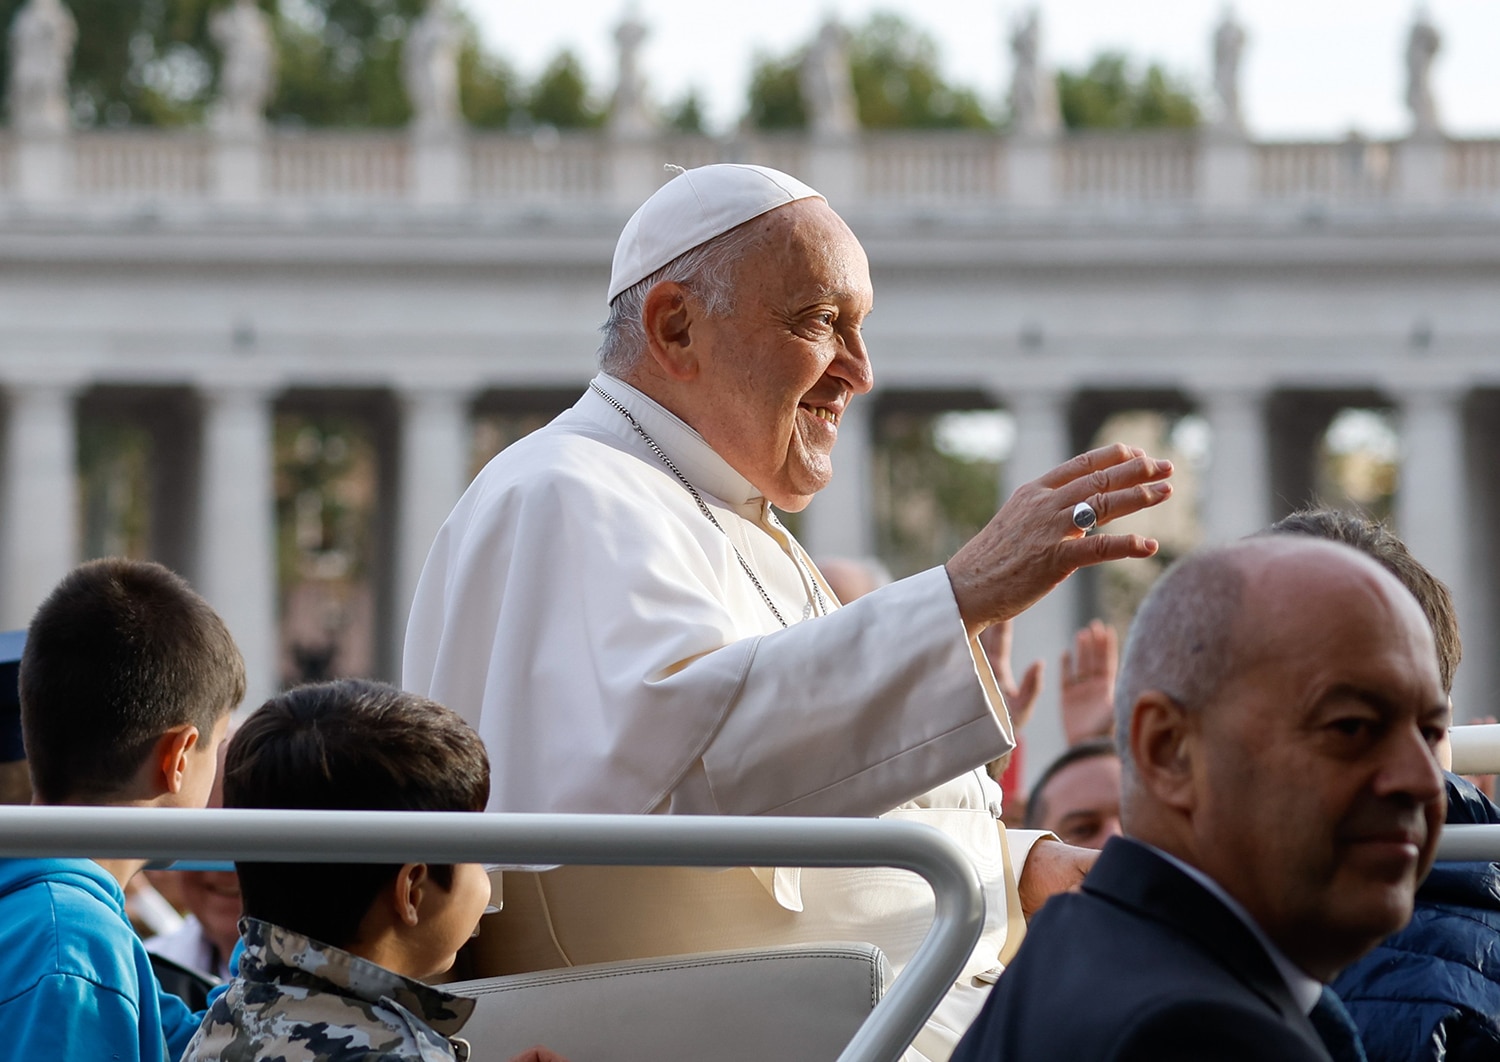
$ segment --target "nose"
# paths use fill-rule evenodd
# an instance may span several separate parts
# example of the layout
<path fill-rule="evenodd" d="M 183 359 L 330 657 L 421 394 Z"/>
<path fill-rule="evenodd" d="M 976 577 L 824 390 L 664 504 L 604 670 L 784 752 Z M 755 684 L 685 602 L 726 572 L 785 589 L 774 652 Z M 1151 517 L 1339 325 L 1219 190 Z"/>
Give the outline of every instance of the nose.
<path fill-rule="evenodd" d="M 1441 798 L 1445 792 L 1442 771 L 1435 754 L 1420 729 L 1414 726 L 1398 728 L 1393 734 L 1384 765 L 1376 785 L 1382 795 L 1405 795 L 1422 804 L 1428 804 Z"/>
<path fill-rule="evenodd" d="M 873 372 L 868 352 L 861 332 L 856 329 L 847 332 L 841 337 L 838 353 L 828 371 L 844 383 L 854 394 L 866 394 L 873 388 Z"/>

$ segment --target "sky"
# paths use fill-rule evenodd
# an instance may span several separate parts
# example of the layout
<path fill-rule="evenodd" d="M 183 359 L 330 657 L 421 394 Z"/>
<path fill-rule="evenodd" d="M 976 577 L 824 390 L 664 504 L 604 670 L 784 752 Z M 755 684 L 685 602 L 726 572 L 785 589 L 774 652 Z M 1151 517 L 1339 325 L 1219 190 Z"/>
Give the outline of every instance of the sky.
<path fill-rule="evenodd" d="M 655 99 L 669 104 L 694 87 L 707 102 L 710 127 L 719 132 L 731 126 L 743 111 L 750 67 L 757 50 L 781 55 L 808 41 L 830 12 L 855 25 L 875 11 L 895 11 L 933 35 L 949 81 L 976 88 L 994 113 L 1001 108 L 1010 71 L 1008 28 L 1031 0 L 756 0 L 635 0 L 635 8 L 650 30 L 641 58 Z M 1264 138 L 1337 138 L 1356 130 L 1368 136 L 1397 136 L 1406 130 L 1404 54 L 1407 34 L 1418 5 L 1410 0 L 1239 0 L 1233 6 L 1249 37 L 1242 64 L 1242 100 L 1251 134 Z M 1044 57 L 1050 65 L 1079 69 L 1102 50 L 1121 50 L 1137 60 L 1160 62 L 1207 96 L 1211 73 L 1211 35 L 1225 8 L 1224 0 L 1041 0 Z M 478 22 L 489 47 L 531 78 L 563 46 L 579 54 L 601 92 L 613 85 L 616 68 L 612 35 L 630 0 L 458 0 Z M 1444 38 L 1434 69 L 1435 91 L 1447 129 L 1458 136 L 1500 136 L 1500 0 L 1430 0 L 1424 5 Z"/>

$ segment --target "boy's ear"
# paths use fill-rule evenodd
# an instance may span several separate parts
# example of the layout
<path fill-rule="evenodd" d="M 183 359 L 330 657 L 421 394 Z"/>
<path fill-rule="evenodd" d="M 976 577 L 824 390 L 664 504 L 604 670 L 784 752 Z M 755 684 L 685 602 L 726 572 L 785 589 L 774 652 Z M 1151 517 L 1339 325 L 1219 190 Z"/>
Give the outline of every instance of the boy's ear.
<path fill-rule="evenodd" d="M 186 771 L 188 754 L 197 748 L 201 735 L 196 725 L 184 723 L 168 729 L 156 742 L 152 762 L 155 768 L 155 787 L 162 793 L 176 794 L 182 791 Z"/>
<path fill-rule="evenodd" d="M 421 908 L 429 883 L 429 872 L 426 863 L 409 863 L 403 865 L 397 875 L 393 891 L 394 914 L 402 923 L 410 927 L 418 926 L 421 916 Z"/>

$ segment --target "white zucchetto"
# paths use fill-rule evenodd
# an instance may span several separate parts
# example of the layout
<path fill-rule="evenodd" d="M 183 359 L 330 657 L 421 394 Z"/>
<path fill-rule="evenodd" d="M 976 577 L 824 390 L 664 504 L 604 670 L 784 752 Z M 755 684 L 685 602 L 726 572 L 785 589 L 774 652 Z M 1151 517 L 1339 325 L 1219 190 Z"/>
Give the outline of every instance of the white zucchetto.
<path fill-rule="evenodd" d="M 794 177 L 770 168 L 745 164 L 714 164 L 680 172 L 643 203 L 625 225 L 616 247 L 607 299 L 610 303 L 621 293 L 686 252 L 742 224 L 781 206 L 803 199 L 825 197 Z"/>

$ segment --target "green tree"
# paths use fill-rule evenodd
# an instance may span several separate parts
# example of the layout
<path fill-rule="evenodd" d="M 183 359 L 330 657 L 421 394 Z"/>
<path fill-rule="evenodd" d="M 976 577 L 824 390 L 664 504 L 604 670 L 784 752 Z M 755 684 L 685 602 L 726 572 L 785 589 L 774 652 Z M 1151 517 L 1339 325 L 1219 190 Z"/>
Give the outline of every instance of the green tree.
<path fill-rule="evenodd" d="M 1058 95 L 1064 124 L 1068 129 L 1117 129 L 1192 128 L 1200 122 L 1200 112 L 1191 92 L 1184 84 L 1153 62 L 1142 73 L 1120 52 L 1109 52 L 1098 55 L 1084 72 L 1059 71 L 1057 78 Z"/>
<path fill-rule="evenodd" d="M 208 32 L 212 13 L 232 0 L 66 0 L 79 27 L 70 85 L 75 121 L 82 126 L 107 125 L 175 126 L 200 122 L 215 92 L 220 58 Z M 278 51 L 277 88 L 267 112 L 275 122 L 320 126 L 400 126 L 411 116 L 400 74 L 401 44 L 411 23 L 425 8 L 423 0 L 258 0 L 273 18 Z M 477 126 L 502 126 L 512 121 L 523 100 L 513 72 L 504 62 L 483 52 L 476 27 L 466 19 L 460 65 L 460 93 L 465 115 Z M 0 0 L 0 23 L 7 29 L 24 0 Z M 10 58 L 4 54 L 0 69 L 2 79 Z"/>
<path fill-rule="evenodd" d="M 703 101 L 697 89 L 691 89 L 676 104 L 669 108 L 665 116 L 667 127 L 677 132 L 687 134 L 702 135 L 705 131 L 705 116 L 703 112 Z"/>
<path fill-rule="evenodd" d="M 948 85 L 939 70 L 937 48 L 931 37 L 893 13 L 876 13 L 852 37 L 850 55 L 852 74 L 861 125 L 866 128 L 989 128 L 993 126 L 973 90 Z"/>
<path fill-rule="evenodd" d="M 746 119 L 749 125 L 759 130 L 770 131 L 806 128 L 807 116 L 800 88 L 800 68 L 805 49 L 787 56 L 777 57 L 759 51 L 753 60 L 749 92 L 749 104 Z"/>
<path fill-rule="evenodd" d="M 314 126 L 401 126 L 411 117 L 400 73 L 401 43 L 409 26 L 425 7 L 424 0 L 301 0 L 297 5 L 285 5 L 276 24 L 279 61 L 277 88 L 267 111 L 273 121 Z"/>
<path fill-rule="evenodd" d="M 208 14 L 224 0 L 67 0 L 78 29 L 70 85 L 75 121 L 84 126 L 133 124 L 171 126 L 200 121 L 217 75 L 218 57 L 208 37 Z M 24 0 L 0 0 L 0 27 L 7 31 Z M 0 68 L 0 80 L 8 74 L 8 49 Z"/>
<path fill-rule="evenodd" d="M 949 84 L 939 68 L 937 47 L 932 38 L 895 13 L 876 13 L 852 34 L 849 51 L 852 81 L 861 125 L 868 128 L 988 128 L 992 125 L 974 91 Z M 764 130 L 806 128 L 807 116 L 800 86 L 800 69 L 807 52 L 806 45 L 783 57 L 760 53 L 753 62 L 746 119 L 751 126 Z"/>
<path fill-rule="evenodd" d="M 530 90 L 527 109 L 533 121 L 540 125 L 548 125 L 561 129 L 592 128 L 603 124 L 607 112 L 591 103 L 586 74 L 577 56 L 570 50 L 564 49 L 551 61 Z"/>

